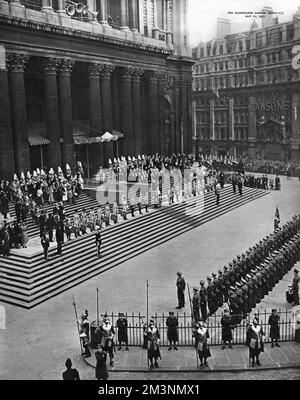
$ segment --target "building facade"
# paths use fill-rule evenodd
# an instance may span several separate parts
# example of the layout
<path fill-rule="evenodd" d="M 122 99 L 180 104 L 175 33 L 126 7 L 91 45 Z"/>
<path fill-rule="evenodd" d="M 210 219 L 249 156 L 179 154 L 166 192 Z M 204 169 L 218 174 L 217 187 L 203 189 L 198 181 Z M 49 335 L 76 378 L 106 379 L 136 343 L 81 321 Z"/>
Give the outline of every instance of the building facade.
<path fill-rule="evenodd" d="M 220 155 L 247 155 L 253 157 L 260 156 L 267 159 L 300 160 L 300 70 L 297 61 L 298 46 L 300 42 L 300 8 L 291 21 L 279 24 L 277 19 L 267 18 L 260 29 L 254 19 L 249 31 L 237 34 L 228 34 L 224 37 L 200 44 L 192 50 L 193 58 L 197 60 L 193 68 L 193 119 L 194 143 L 195 151 Z"/>
<path fill-rule="evenodd" d="M 191 151 L 192 110 L 192 60 L 189 53 L 186 22 L 187 0 L 85 0 L 80 3 L 62 0 L 22 0 L 0 1 L 0 177 L 12 177 L 13 172 L 25 172 L 38 168 L 63 167 L 68 163 L 72 168 L 77 160 L 89 166 L 88 173 L 94 173 L 111 158 L 123 155 L 131 155 Z M 115 143 L 100 143 L 99 139 L 106 131 L 121 133 L 120 137 Z"/>

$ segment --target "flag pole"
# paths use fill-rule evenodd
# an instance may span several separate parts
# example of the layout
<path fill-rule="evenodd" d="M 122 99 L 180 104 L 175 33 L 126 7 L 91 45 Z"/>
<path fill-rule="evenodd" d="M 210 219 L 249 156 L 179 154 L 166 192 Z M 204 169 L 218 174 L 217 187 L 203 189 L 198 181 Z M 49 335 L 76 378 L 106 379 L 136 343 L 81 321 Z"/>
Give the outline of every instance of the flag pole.
<path fill-rule="evenodd" d="M 96 306 L 97 304 L 97 329 L 99 326 L 99 297 L 98 299 L 99 295 L 99 291 L 97 287 L 96 289 L 97 295 L 97 301 Z"/>
<path fill-rule="evenodd" d="M 147 315 L 146 324 L 146 328 L 148 331 L 149 315 L 149 289 L 148 278 L 146 281 L 146 304 L 147 310 L 146 317 Z M 149 367 L 148 348 L 148 339 L 147 341 L 147 350 L 146 354 L 147 358 L 147 366 L 149 372 Z"/>
<path fill-rule="evenodd" d="M 192 325 L 193 327 L 195 322 L 194 320 L 194 316 L 192 306 L 192 302 L 190 292 L 189 284 L 187 283 L 189 299 L 190 306 L 191 312 L 191 317 Z M 197 365 L 197 369 L 199 369 L 199 363 L 197 350 L 197 346 L 195 348 L 196 352 L 196 359 Z M 195 344 L 197 345 L 196 341 L 196 338 L 195 340 Z"/>
<path fill-rule="evenodd" d="M 74 297 L 74 295 L 72 295 L 74 309 L 76 321 L 78 333 L 78 335 L 80 343 L 81 353 L 83 354 L 82 342 L 80 336 L 80 332 L 78 318 L 77 312 L 76 305 Z"/>

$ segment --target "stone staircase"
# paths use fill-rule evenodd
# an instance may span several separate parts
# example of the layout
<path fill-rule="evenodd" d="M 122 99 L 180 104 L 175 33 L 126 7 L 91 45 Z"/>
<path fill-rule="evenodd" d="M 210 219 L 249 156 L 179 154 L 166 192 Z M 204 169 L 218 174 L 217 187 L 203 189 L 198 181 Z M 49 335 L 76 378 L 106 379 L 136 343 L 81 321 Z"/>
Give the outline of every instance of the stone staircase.
<path fill-rule="evenodd" d="M 31 308 L 62 292 L 67 290 L 138 255 L 156 246 L 182 234 L 249 202 L 268 194 L 267 191 L 248 188 L 244 188 L 243 195 L 233 194 L 231 187 L 226 187 L 221 192 L 221 203 L 217 207 L 214 192 L 205 193 L 204 199 L 200 197 L 193 197 L 182 203 L 160 208 L 152 212 L 103 229 L 102 236 L 103 242 L 101 259 L 97 258 L 95 244 L 95 234 L 91 233 L 65 243 L 63 247 L 63 254 L 58 256 L 55 249 L 49 250 L 49 259 L 45 262 L 42 252 L 29 256 L 13 254 L 8 258 L 0 258 L 0 300 L 12 304 L 25 308 Z M 85 195 L 81 200 L 86 200 Z M 75 207 L 79 207 L 78 203 Z"/>

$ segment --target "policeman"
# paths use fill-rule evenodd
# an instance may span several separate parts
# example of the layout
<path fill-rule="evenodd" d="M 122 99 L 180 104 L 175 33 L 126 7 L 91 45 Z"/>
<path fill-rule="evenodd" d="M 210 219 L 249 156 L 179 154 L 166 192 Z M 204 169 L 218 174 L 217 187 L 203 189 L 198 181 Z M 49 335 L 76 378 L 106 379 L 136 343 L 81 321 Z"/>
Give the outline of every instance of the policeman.
<path fill-rule="evenodd" d="M 185 298 L 184 293 L 186 285 L 185 282 L 184 277 L 183 279 L 182 274 L 181 272 L 177 272 L 177 279 L 176 284 L 177 288 L 178 306 L 174 308 L 179 309 L 186 307 L 185 306 Z"/>
<path fill-rule="evenodd" d="M 198 292 L 198 288 L 194 287 L 193 290 L 192 307 L 193 312 L 194 322 L 195 323 L 199 322 L 200 316 L 200 296 Z"/>

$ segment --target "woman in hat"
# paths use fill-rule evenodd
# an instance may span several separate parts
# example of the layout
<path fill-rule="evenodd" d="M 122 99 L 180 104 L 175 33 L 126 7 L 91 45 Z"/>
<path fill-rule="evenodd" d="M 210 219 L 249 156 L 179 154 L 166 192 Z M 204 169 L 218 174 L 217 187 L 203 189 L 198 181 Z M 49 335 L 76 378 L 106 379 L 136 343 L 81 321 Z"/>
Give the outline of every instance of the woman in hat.
<path fill-rule="evenodd" d="M 275 346 L 280 347 L 280 346 L 278 343 L 278 339 L 280 339 L 280 329 L 279 325 L 280 317 L 278 313 L 277 314 L 277 309 L 272 309 L 272 314 L 269 316 L 268 323 L 270 326 L 270 330 L 271 346 L 273 349 L 274 345 L 274 339 L 275 341 Z"/>
<path fill-rule="evenodd" d="M 250 324 L 247 330 L 247 334 L 246 345 L 248 345 L 249 349 L 249 357 L 252 361 L 252 367 L 256 366 L 255 365 L 255 361 L 256 359 L 256 364 L 260 366 L 259 356 L 262 351 L 263 353 L 264 349 L 263 336 L 265 335 L 260 325 L 259 324 L 259 318 L 255 317 L 252 324 Z"/>
<path fill-rule="evenodd" d="M 100 343 L 98 346 L 98 349 L 95 354 L 96 360 L 96 368 L 95 375 L 97 380 L 107 380 L 109 376 L 108 373 L 106 362 L 107 358 L 107 354 L 106 351 L 104 351 L 103 347 Z"/>
<path fill-rule="evenodd" d="M 195 329 L 194 330 L 193 335 L 195 338 L 195 345 L 199 356 L 200 362 L 200 368 L 203 369 L 206 365 L 208 368 L 207 357 L 208 359 L 211 355 L 209 346 L 210 342 L 208 328 L 207 328 L 202 320 L 200 320 L 198 324 L 195 325 Z"/>

